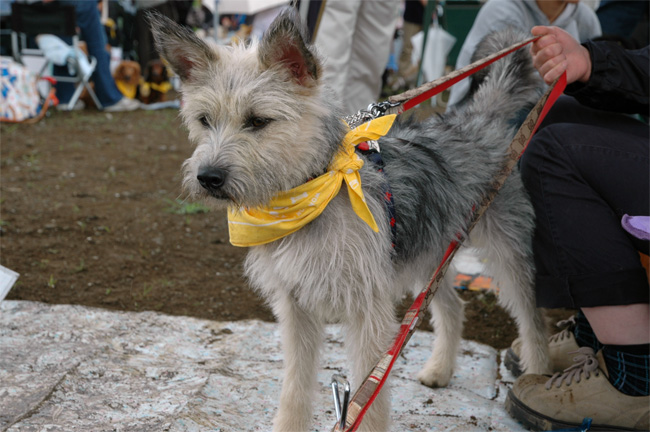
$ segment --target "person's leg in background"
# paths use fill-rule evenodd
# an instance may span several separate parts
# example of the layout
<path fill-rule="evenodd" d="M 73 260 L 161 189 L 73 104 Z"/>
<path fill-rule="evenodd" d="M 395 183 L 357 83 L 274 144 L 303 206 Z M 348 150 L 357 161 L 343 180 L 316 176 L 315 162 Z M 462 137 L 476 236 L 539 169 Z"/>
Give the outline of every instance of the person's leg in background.
<path fill-rule="evenodd" d="M 315 44 L 324 57 L 323 78 L 326 83 L 331 86 L 335 93 L 332 97 L 342 101 L 343 108 L 347 110 L 345 102 L 348 89 L 347 86 L 355 28 L 359 9 L 364 1 L 358 0 L 326 0 L 318 28 L 313 38 Z"/>
<path fill-rule="evenodd" d="M 135 109 L 140 105 L 135 101 L 127 100 L 134 103 L 129 104 L 117 87 L 110 71 L 110 55 L 106 48 L 107 41 L 105 32 L 100 20 L 99 10 L 95 1 L 75 0 L 58 0 L 63 4 L 75 6 L 76 24 L 81 30 L 81 39 L 85 41 L 90 55 L 96 58 L 97 64 L 91 79 L 94 84 L 94 90 L 104 109 L 113 110 L 128 110 Z M 57 83 L 57 96 L 64 103 L 70 99 L 74 90 L 74 85 L 69 83 Z M 64 72 L 66 68 L 57 70 L 58 73 Z"/>
<path fill-rule="evenodd" d="M 135 25 L 137 36 L 137 51 L 138 59 L 142 72 L 146 70 L 147 66 L 150 61 L 159 59 L 159 55 L 156 51 L 152 33 L 145 17 L 146 13 L 154 11 L 178 23 L 180 17 L 175 2 L 168 1 L 152 7 L 137 9 L 135 20 Z"/>
<path fill-rule="evenodd" d="M 411 41 L 412 37 L 422 30 L 422 25 L 405 21 L 404 21 L 402 29 L 402 37 L 403 43 L 398 65 L 398 81 L 394 83 L 393 90 L 404 89 L 408 89 L 416 84 L 417 77 L 418 65 L 412 63 L 411 59 L 412 57 L 413 45 Z"/>
<path fill-rule="evenodd" d="M 374 1 L 362 1 L 357 18 L 346 86 L 345 107 L 348 114 L 356 113 L 360 109 L 365 109 L 368 104 L 377 102 L 381 90 L 382 76 L 388 61 L 398 16 L 398 2 L 394 0 L 376 0 Z"/>
<path fill-rule="evenodd" d="M 537 225 L 534 242 L 537 271 L 538 305 L 545 307 L 588 307 L 627 304 L 635 297 L 628 295 L 628 286 L 643 285 L 641 300 L 646 302 L 648 298 L 646 273 L 640 263 L 638 252 L 648 253 L 648 242 L 633 237 L 620 227 L 623 214 L 647 216 L 649 211 L 648 125 L 626 116 L 583 108 L 568 98 L 561 100 L 548 117 L 559 122 L 544 124 L 522 157 L 521 167 L 523 179 L 536 211 Z"/>
<path fill-rule="evenodd" d="M 357 0 L 326 0 L 323 12 L 314 40 L 320 52 L 325 55 L 324 79 L 333 87 L 342 103 L 345 114 L 354 114 L 361 108 L 365 108 L 369 103 L 376 102 L 381 86 L 381 78 L 387 63 L 396 23 L 398 8 L 396 0 L 369 1 Z"/>
<path fill-rule="evenodd" d="M 648 405 L 650 328 L 648 280 L 638 253 L 648 254 L 648 242 L 637 238 L 626 232 L 621 225 L 622 215 L 647 216 L 650 209 L 649 126 L 627 116 L 584 108 L 570 99 L 564 99 L 553 109 L 543 128 L 536 134 L 523 156 L 521 164 L 522 177 L 535 208 L 537 225 L 533 245 L 537 270 L 536 285 L 538 306 L 552 308 L 564 307 L 580 309 L 583 314 L 582 334 L 575 334 L 579 346 L 602 349 L 597 355 L 589 348 L 582 348 L 575 358 L 582 362 L 570 371 L 553 379 L 535 375 L 522 376 L 515 384 L 508 397 L 509 410 L 515 417 L 542 418 L 555 420 L 554 427 L 560 424 L 580 424 L 583 417 L 594 417 L 594 424 L 648 429 Z M 570 400 L 561 398 L 569 386 L 574 397 Z M 589 380 L 575 378 L 587 378 L 593 374 L 598 378 Z"/>

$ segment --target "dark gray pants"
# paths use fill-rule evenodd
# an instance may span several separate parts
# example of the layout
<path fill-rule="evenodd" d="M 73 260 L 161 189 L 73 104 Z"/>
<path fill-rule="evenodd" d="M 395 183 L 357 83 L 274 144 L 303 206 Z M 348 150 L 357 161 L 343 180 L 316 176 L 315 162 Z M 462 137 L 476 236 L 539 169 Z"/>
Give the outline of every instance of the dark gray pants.
<path fill-rule="evenodd" d="M 561 307 L 574 308 L 645 303 L 649 301 L 648 279 L 639 259 L 638 251 L 648 254 L 648 241 L 642 241 L 628 234 L 621 226 L 622 215 L 639 216 L 649 214 L 650 164 L 649 160 L 650 132 L 648 125 L 629 116 L 586 108 L 567 95 L 559 99 L 530 143 L 521 161 L 522 178 L 534 205 L 536 216 L 536 229 L 533 245 L 537 272 L 536 281 L 537 303 L 540 307 L 556 308 Z"/>

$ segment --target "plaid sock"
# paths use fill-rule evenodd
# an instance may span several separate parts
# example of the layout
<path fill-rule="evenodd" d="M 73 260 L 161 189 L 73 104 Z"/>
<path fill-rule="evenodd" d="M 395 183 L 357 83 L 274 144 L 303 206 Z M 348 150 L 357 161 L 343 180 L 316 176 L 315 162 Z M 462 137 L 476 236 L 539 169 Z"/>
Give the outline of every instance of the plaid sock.
<path fill-rule="evenodd" d="M 590 325 L 582 311 L 580 309 L 575 316 L 576 324 L 574 328 L 574 334 L 577 344 L 581 347 L 591 347 L 597 353 L 603 346 L 597 339 Z"/>
<path fill-rule="evenodd" d="M 609 380 L 613 386 L 623 393 L 630 396 L 648 396 L 650 392 L 650 344 L 644 344 L 640 345 L 604 345 L 603 350 L 603 355 L 609 376 Z"/>

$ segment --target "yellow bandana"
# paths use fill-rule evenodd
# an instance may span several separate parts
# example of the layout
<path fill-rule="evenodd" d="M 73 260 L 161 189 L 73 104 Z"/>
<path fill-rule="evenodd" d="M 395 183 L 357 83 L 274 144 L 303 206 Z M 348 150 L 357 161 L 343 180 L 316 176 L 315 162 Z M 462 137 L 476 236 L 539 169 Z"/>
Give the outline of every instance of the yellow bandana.
<path fill-rule="evenodd" d="M 137 85 L 135 85 L 119 80 L 115 80 L 115 83 L 118 88 L 122 94 L 128 98 L 133 99 L 136 97 Z"/>
<path fill-rule="evenodd" d="M 328 172 L 295 188 L 277 195 L 267 206 L 255 208 L 229 208 L 228 215 L 230 242 L 236 246 L 254 246 L 272 242 L 299 230 L 320 215 L 327 205 L 339 192 L 342 182 L 346 183 L 351 204 L 356 214 L 377 233 L 378 227 L 365 201 L 358 171 L 363 165 L 363 160 L 355 153 L 355 145 L 368 140 L 377 140 L 388 132 L 395 119 L 396 115 L 387 115 L 363 124 L 347 133 L 343 140 L 342 149 L 334 158 L 328 168 Z"/>
<path fill-rule="evenodd" d="M 173 88 L 171 83 L 167 81 L 165 81 L 159 84 L 152 82 L 149 83 L 151 89 L 157 91 L 161 93 L 166 93 L 172 89 Z"/>

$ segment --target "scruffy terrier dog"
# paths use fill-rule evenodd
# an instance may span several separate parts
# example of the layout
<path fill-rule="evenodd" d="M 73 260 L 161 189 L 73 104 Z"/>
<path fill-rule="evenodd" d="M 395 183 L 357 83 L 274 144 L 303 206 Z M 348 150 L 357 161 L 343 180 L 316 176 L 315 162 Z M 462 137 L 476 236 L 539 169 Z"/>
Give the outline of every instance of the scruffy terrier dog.
<path fill-rule="evenodd" d="M 540 82 L 526 51 L 522 50 L 494 64 L 464 111 L 431 118 L 421 123 L 397 122 L 379 143 L 385 167 L 383 173 L 368 159 L 359 170 L 363 197 L 379 228 L 377 233 L 352 208 L 350 191 L 343 186 L 318 217 L 302 228 L 273 242 L 250 247 L 244 270 L 252 285 L 271 305 L 281 327 L 285 372 L 279 408 L 274 420 L 274 431 L 310 431 L 313 393 L 318 389 L 317 370 L 325 323 L 336 320 L 343 325 L 353 384 L 357 387 L 389 345 L 398 328 L 394 307 L 406 292 L 419 292 L 427 283 L 450 241 L 466 227 L 467 214 L 490 190 L 492 180 L 504 164 L 508 145 L 515 131 L 511 120 L 522 110 L 531 107 L 540 95 Z M 276 196 L 324 174 L 342 149 L 342 142 L 348 130 L 333 94 L 321 80 L 323 61 L 308 40 L 295 12 L 287 10 L 276 19 L 260 42 L 220 47 L 200 39 L 191 32 L 159 16 L 150 17 L 158 49 L 182 82 L 182 116 L 196 149 L 184 165 L 184 184 L 191 196 L 229 207 L 232 214 L 266 205 Z M 543 319 L 534 302 L 531 242 L 534 213 L 516 172 L 506 183 L 466 243 L 480 248 L 500 286 L 500 303 L 515 317 L 523 343 L 521 358 L 525 371 L 540 374 L 548 371 L 547 343 Z M 463 304 L 451 286 L 451 274 L 433 298 L 431 309 L 436 336 L 432 355 L 417 377 L 424 384 L 435 388 L 450 383 L 463 326 Z M 386 385 L 362 422 L 361 430 L 384 431 L 389 427 L 389 391 Z M 389 186 L 393 193 L 396 235 L 393 240 L 384 191 Z M 513 40 L 496 41 L 495 49 L 511 44 Z"/>

